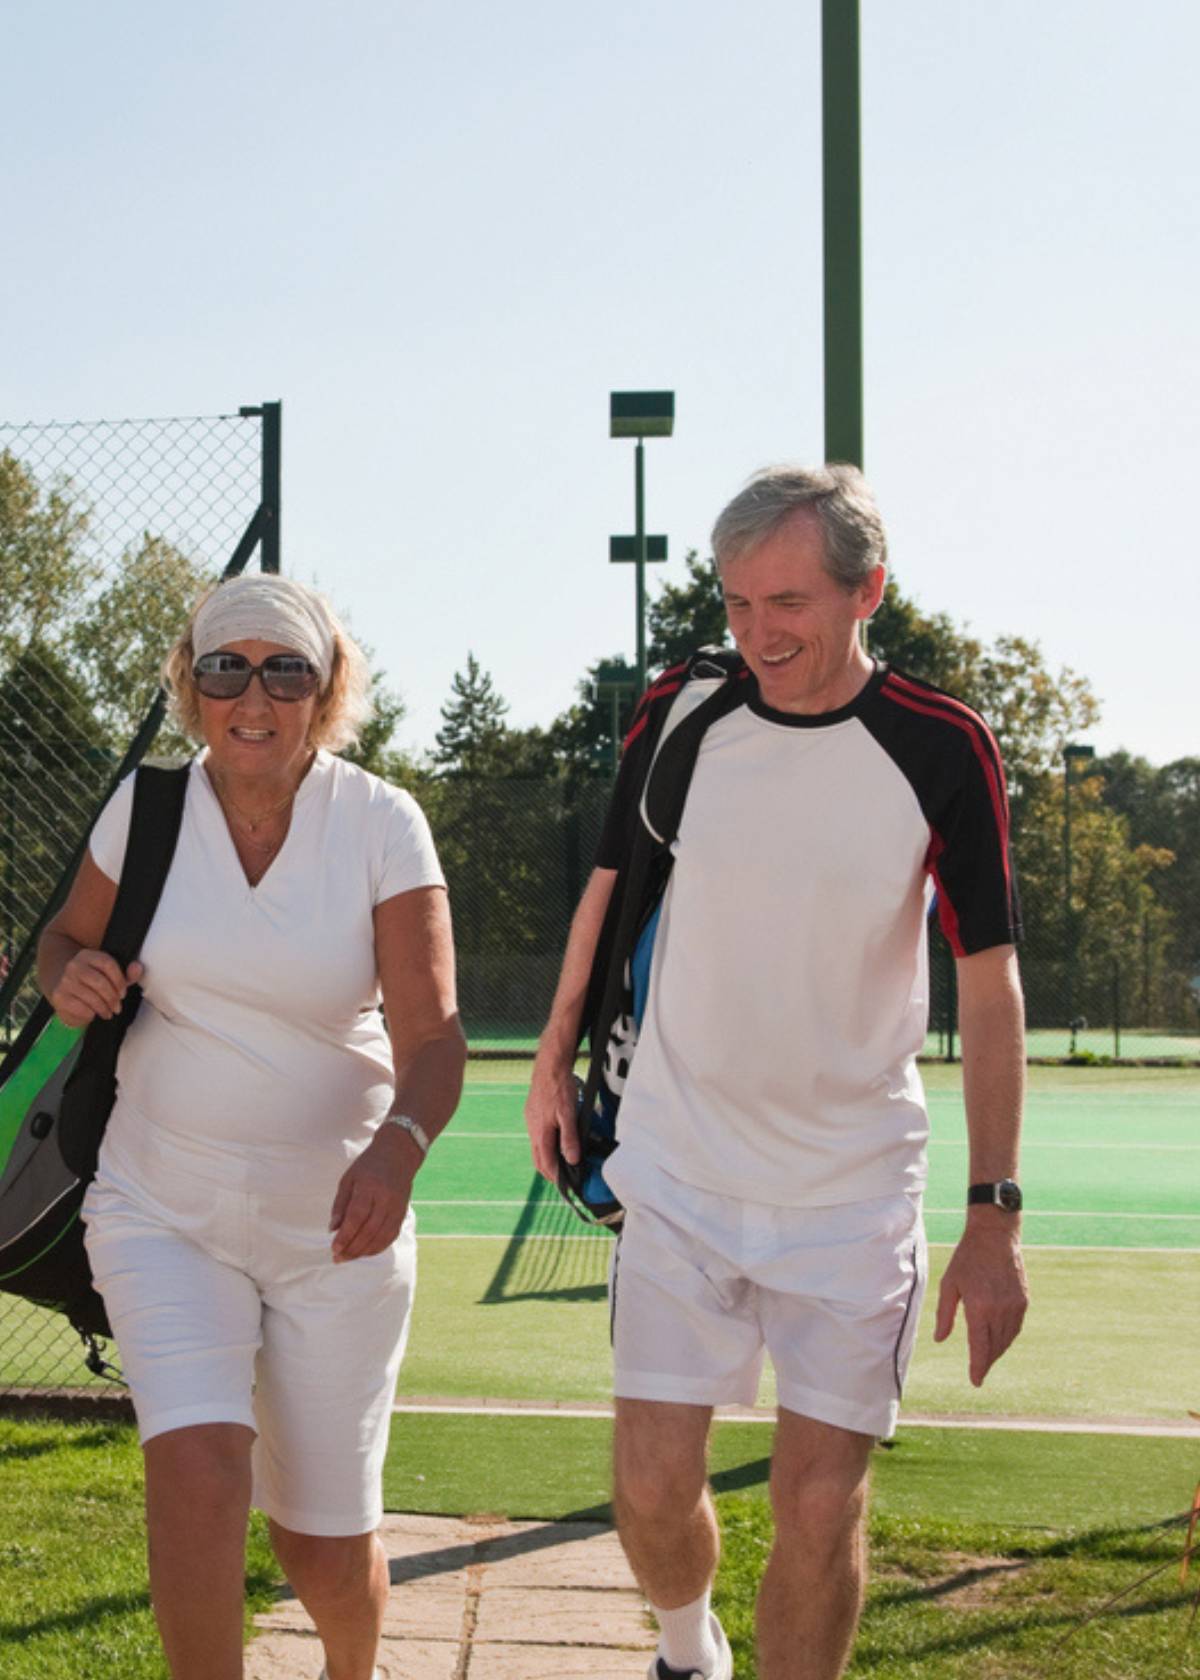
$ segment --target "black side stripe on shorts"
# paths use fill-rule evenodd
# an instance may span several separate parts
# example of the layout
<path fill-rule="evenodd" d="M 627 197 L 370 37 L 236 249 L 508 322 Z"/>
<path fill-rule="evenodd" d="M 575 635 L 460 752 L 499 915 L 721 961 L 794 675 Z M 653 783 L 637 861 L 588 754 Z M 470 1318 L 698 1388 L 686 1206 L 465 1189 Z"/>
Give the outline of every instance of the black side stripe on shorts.
<path fill-rule="evenodd" d="M 616 1246 L 613 1254 L 611 1280 L 609 1290 L 610 1319 L 609 1323 L 610 1335 L 610 1347 L 615 1346 L 615 1319 L 620 1251 L 623 1231 L 618 1231 L 616 1238 Z"/>
<path fill-rule="evenodd" d="M 897 1399 L 902 1398 L 902 1381 L 899 1368 L 900 1353 L 905 1333 L 912 1311 L 914 1299 L 920 1279 L 918 1262 L 919 1246 L 918 1240 L 914 1238 L 912 1249 L 912 1260 L 913 1276 L 903 1317 L 897 1336 L 893 1352 L 893 1371 Z"/>

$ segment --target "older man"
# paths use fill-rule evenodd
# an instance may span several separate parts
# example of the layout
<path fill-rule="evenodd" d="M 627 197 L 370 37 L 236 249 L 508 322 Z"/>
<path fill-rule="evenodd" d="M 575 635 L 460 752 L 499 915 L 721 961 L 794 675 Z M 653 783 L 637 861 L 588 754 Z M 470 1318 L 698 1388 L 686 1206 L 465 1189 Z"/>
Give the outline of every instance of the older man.
<path fill-rule="evenodd" d="M 927 1026 L 926 914 L 932 894 L 956 957 L 969 1150 L 965 1230 L 943 1277 L 935 1336 L 948 1336 L 961 1301 L 967 1324 L 971 1380 L 977 1385 L 1019 1331 L 1027 1299 L 1019 1248 L 1017 1156 L 1024 1069 L 1022 1003 L 1014 949 L 1018 928 L 1002 764 L 988 728 L 964 703 L 868 658 L 858 631 L 882 598 L 886 544 L 878 510 L 857 468 L 774 468 L 756 476 L 717 519 L 712 545 L 741 666 L 706 682 L 729 696 L 700 741 L 659 916 L 647 1000 L 620 1107 L 619 1144 L 604 1173 L 627 1210 L 612 1278 L 616 1411 L 614 1503 L 623 1544 L 662 1630 L 650 1680 L 730 1680 L 730 1648 L 708 1602 L 719 1546 L 704 1462 L 713 1406 L 754 1401 L 764 1350 L 775 1365 L 779 1403 L 770 1484 L 777 1536 L 757 1603 L 760 1680 L 835 1680 L 844 1670 L 861 1607 L 868 1458 L 875 1439 L 893 1430 L 926 1276 L 921 1206 L 928 1124 L 916 1061 Z M 535 1065 L 527 1115 L 536 1166 L 548 1176 L 579 1155 L 571 1079 L 588 985 L 610 901 L 644 815 L 641 798 L 657 750 L 706 685 L 677 671 L 649 689 L 629 738 L 596 866 L 574 919 L 556 998 Z"/>

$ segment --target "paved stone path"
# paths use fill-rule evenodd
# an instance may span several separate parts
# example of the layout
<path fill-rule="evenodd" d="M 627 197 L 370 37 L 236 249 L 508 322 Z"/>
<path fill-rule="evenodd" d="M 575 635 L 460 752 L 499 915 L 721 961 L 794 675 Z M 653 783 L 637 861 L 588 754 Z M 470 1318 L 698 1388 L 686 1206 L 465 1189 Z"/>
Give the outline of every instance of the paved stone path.
<path fill-rule="evenodd" d="M 655 1643 L 641 1598 L 612 1529 L 596 1523 L 509 1523 L 497 1520 L 387 1515 L 380 1532 L 391 1563 L 392 1594 L 385 1623 L 379 1667 L 383 1680 L 644 1680 Z M 318 1680 L 322 1652 L 308 1617 L 285 1587 L 275 1607 L 257 1619 L 261 1632 L 247 1649 L 246 1680 Z"/>

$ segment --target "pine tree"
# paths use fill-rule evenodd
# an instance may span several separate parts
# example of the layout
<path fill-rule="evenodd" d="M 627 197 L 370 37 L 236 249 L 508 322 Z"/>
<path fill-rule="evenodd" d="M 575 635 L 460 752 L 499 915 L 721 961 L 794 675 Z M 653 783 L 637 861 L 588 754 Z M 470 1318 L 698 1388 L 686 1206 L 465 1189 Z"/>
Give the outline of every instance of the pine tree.
<path fill-rule="evenodd" d="M 473 653 L 469 651 L 466 670 L 454 673 L 451 698 L 441 707 L 442 727 L 438 730 L 431 758 L 443 775 L 465 777 L 484 775 L 492 766 L 496 749 L 508 732 L 504 718 L 510 707 L 495 688 L 491 675 L 482 669 Z"/>

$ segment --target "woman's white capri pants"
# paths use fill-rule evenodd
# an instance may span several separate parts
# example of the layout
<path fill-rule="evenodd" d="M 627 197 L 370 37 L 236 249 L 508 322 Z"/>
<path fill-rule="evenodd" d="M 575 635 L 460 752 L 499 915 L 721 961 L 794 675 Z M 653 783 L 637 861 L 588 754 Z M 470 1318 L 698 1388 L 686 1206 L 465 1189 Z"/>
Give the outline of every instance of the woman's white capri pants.
<path fill-rule="evenodd" d="M 415 1227 L 411 1209 L 396 1243 L 379 1255 L 333 1264 L 328 1216 L 344 1161 L 334 1156 L 319 1186 L 273 1190 L 270 1163 L 139 1128 L 106 1136 L 98 1174 L 85 1199 L 86 1245 L 98 1289 L 104 1298 L 134 1403 L 141 1440 L 202 1422 L 242 1424 L 255 1431 L 253 1503 L 289 1530 L 315 1535 L 351 1535 L 374 1530 L 382 1516 L 381 1479 L 395 1385 L 407 1335 L 416 1271 Z"/>

